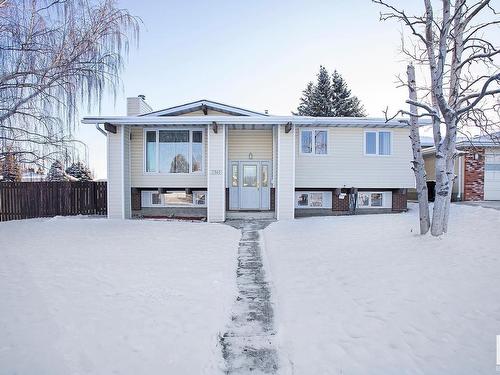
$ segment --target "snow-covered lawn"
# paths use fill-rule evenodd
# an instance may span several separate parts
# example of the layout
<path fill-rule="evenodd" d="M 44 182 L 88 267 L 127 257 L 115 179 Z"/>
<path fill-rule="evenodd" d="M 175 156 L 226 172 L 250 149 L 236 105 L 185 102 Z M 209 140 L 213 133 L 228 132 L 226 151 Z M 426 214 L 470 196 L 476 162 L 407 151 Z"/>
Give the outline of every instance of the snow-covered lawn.
<path fill-rule="evenodd" d="M 112 221 L 100 219 L 55 218 L 56 219 L 15 221 L 0 224 L 0 374 L 7 374 L 213 374 L 220 368 L 221 353 L 217 343 L 218 333 L 225 329 L 236 293 L 235 270 L 239 231 L 224 225 L 197 223 L 153 221 Z"/>
<path fill-rule="evenodd" d="M 449 233 L 444 238 L 418 237 L 415 233 L 417 224 L 415 206 L 407 214 L 345 217 L 313 218 L 274 223 L 265 230 L 266 253 L 276 306 L 276 323 L 280 338 L 280 352 L 282 363 L 293 368 L 296 374 L 495 374 L 495 335 L 500 335 L 500 210 L 453 205 Z"/>

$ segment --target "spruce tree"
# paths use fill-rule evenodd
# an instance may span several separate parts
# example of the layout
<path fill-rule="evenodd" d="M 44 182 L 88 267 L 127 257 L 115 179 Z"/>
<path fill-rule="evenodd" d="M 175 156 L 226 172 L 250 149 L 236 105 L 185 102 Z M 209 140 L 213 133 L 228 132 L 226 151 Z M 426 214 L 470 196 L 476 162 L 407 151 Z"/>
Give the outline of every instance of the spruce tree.
<path fill-rule="evenodd" d="M 312 102 L 314 93 L 314 85 L 312 81 L 310 81 L 307 85 L 305 90 L 303 90 L 302 95 L 300 99 L 300 103 L 297 109 L 297 113 L 294 113 L 294 115 L 307 116 L 313 116 L 312 106 Z"/>
<path fill-rule="evenodd" d="M 71 166 L 66 169 L 66 173 L 71 176 L 74 177 L 80 181 L 92 181 L 92 174 L 90 170 L 83 162 L 79 161 L 78 162 L 74 162 Z"/>
<path fill-rule="evenodd" d="M 361 117 L 365 116 L 364 109 L 358 98 L 351 95 L 351 92 L 342 76 L 335 70 L 331 77 L 325 67 L 321 66 L 317 78 L 316 84 L 309 82 L 301 97 L 299 106 L 296 114 L 304 116 L 347 117 Z"/>
<path fill-rule="evenodd" d="M 332 116 L 332 109 L 331 100 L 333 92 L 329 74 L 325 67 L 321 66 L 319 72 L 317 75 L 317 83 L 314 88 L 313 94 L 312 103 L 313 116 Z"/>
<path fill-rule="evenodd" d="M 342 76 L 335 70 L 332 76 L 332 99 L 331 97 L 333 117 L 365 117 L 364 109 L 358 98 L 355 96 L 351 96 L 351 92 Z"/>
<path fill-rule="evenodd" d="M 57 161 L 53 162 L 50 168 L 46 178 L 46 181 L 56 182 L 59 181 L 67 181 L 67 178 L 62 164 L 60 161 L 56 160 Z"/>

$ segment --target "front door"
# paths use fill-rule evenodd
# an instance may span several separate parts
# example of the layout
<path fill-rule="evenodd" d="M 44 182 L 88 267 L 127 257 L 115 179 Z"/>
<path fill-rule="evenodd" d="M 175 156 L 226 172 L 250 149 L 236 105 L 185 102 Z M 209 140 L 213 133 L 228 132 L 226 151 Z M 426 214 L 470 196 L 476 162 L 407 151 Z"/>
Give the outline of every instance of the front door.
<path fill-rule="evenodd" d="M 251 209 L 255 210 L 260 209 L 260 188 L 259 167 L 259 163 L 253 162 L 241 162 L 241 175 L 242 173 L 240 192 L 241 192 L 240 203 L 240 209 Z"/>
<path fill-rule="evenodd" d="M 230 168 L 229 173 L 230 178 L 228 182 L 229 188 L 229 209 L 234 210 L 270 210 L 270 192 L 271 170 L 271 161 L 231 161 L 229 164 Z"/>

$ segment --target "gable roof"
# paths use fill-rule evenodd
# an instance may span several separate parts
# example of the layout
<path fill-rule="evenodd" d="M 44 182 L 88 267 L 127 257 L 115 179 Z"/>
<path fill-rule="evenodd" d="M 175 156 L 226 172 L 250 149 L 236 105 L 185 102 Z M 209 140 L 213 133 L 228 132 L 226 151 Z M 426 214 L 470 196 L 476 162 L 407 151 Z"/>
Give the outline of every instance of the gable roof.
<path fill-rule="evenodd" d="M 228 105 L 210 100 L 203 99 L 197 101 L 176 106 L 167 108 L 166 109 L 150 112 L 140 116 L 174 116 L 192 112 L 200 110 L 208 109 L 213 110 L 231 115 L 238 116 L 267 116 L 267 114 L 254 111 L 248 110 L 238 107 Z"/>

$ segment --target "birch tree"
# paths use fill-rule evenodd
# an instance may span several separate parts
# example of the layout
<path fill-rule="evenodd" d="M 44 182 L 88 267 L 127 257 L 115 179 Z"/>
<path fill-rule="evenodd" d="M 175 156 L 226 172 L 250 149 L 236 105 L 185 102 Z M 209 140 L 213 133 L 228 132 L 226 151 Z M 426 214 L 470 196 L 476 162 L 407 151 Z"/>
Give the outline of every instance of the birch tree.
<path fill-rule="evenodd" d="M 471 118 L 498 119 L 498 104 L 494 99 L 500 92 L 500 74 L 498 62 L 500 51 L 499 41 L 493 38 L 498 32 L 500 20 L 492 0 L 443 0 L 439 1 L 423 0 L 423 9 L 421 15 L 410 15 L 389 2 L 384 0 L 372 0 L 384 9 L 380 16 L 380 20 L 396 20 L 404 25 L 410 36 L 404 40 L 402 51 L 410 61 L 420 68 L 430 84 L 416 87 L 419 93 L 417 98 L 410 98 L 406 101 L 411 107 L 410 111 L 399 111 L 415 117 L 431 117 L 436 160 L 436 195 L 432 215 L 431 232 L 435 237 L 447 232 L 449 211 L 454 180 L 454 164 L 457 157 L 456 144 L 457 133 L 469 124 Z M 487 132 L 489 127 L 498 125 L 498 121 L 493 120 L 483 121 L 479 120 L 471 124 Z M 417 177 L 417 186 L 424 172 L 420 170 Z M 417 142 L 412 142 L 415 157 L 415 148 L 421 147 Z M 411 86 L 411 82 L 406 81 L 405 85 Z M 415 113 L 417 107 L 421 113 Z M 415 159 L 414 164 L 420 161 Z"/>
<path fill-rule="evenodd" d="M 99 106 L 104 92 L 116 93 L 124 56 L 128 50 L 129 39 L 137 40 L 139 25 L 138 19 L 129 14 L 127 10 L 117 8 L 113 0 L 7 0 L 0 3 L 0 160 L 13 153 L 19 162 L 43 164 L 63 157 L 79 146 L 73 137 L 78 106 L 95 104 Z"/>

